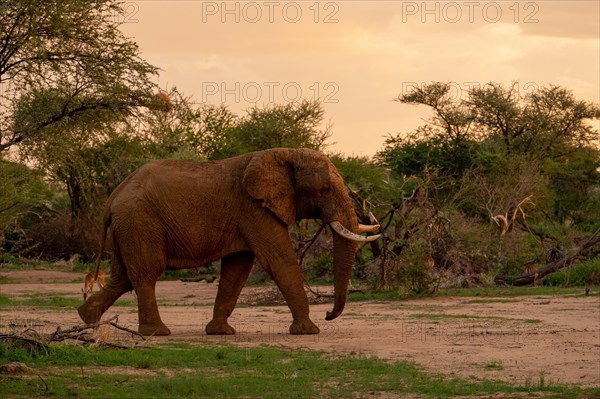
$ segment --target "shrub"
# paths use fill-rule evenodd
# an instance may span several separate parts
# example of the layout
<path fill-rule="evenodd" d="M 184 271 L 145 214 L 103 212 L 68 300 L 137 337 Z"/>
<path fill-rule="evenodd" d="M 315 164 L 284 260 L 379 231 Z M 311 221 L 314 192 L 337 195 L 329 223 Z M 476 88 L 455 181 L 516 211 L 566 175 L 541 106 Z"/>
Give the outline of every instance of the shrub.
<path fill-rule="evenodd" d="M 600 258 L 595 258 L 559 270 L 547 276 L 544 280 L 544 285 L 557 286 L 575 286 L 596 285 L 600 285 Z"/>
<path fill-rule="evenodd" d="M 327 252 L 323 252 L 319 257 L 311 258 L 306 261 L 306 268 L 307 272 L 304 277 L 311 280 L 328 280 L 332 278 L 333 262 L 333 258 L 331 254 Z"/>
<path fill-rule="evenodd" d="M 29 258 L 34 257 L 45 260 L 71 259 L 77 253 L 81 262 L 90 262 L 94 260 L 98 253 L 100 241 L 100 223 L 83 217 L 73 218 L 67 213 L 61 213 L 53 216 L 31 220 L 21 229 L 23 236 L 19 237 L 27 243 L 19 248 L 20 254 Z"/>

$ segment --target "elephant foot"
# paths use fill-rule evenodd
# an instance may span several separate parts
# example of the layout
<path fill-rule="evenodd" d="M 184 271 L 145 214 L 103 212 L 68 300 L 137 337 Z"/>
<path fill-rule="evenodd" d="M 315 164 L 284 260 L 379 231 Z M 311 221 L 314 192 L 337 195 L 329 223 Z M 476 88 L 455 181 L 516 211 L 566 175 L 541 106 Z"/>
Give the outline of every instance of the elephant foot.
<path fill-rule="evenodd" d="M 236 333 L 236 330 L 226 322 L 219 322 L 212 320 L 206 325 L 205 330 L 207 335 L 232 335 Z"/>
<path fill-rule="evenodd" d="M 140 324 L 138 330 L 139 333 L 145 336 L 166 336 L 172 334 L 169 328 L 165 326 L 161 321 L 160 323 L 146 324 Z"/>
<path fill-rule="evenodd" d="M 101 318 L 102 314 L 95 309 L 89 305 L 89 302 L 85 302 L 85 303 L 78 307 L 78 313 L 83 322 L 87 324 L 93 324 L 99 322 Z"/>
<path fill-rule="evenodd" d="M 313 323 L 309 318 L 308 320 L 304 321 L 300 321 L 294 320 L 289 330 L 291 334 L 295 335 L 312 334 L 319 334 L 320 330 L 318 326 Z"/>

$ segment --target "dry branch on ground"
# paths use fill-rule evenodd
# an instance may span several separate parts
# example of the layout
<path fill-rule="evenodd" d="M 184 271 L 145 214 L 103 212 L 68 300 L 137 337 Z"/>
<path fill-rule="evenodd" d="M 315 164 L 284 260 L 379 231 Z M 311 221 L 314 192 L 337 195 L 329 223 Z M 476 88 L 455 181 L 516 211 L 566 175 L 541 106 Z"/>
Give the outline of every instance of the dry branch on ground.
<path fill-rule="evenodd" d="M 145 340 L 144 336 L 137 332 L 122 326 L 118 325 L 118 315 L 98 323 L 82 324 L 63 331 L 59 326 L 53 333 L 47 334 L 40 333 L 30 328 L 26 329 L 20 334 L 0 334 L 0 342 L 18 342 L 20 346 L 25 346 L 32 351 L 45 350 L 49 349 L 48 345 L 53 342 L 74 341 L 78 343 L 87 343 L 94 344 L 105 347 L 123 349 L 129 349 L 132 347 L 112 342 L 106 339 L 107 334 L 95 334 L 100 326 L 109 326 L 115 329 L 131 334 L 132 339 L 136 337 Z"/>

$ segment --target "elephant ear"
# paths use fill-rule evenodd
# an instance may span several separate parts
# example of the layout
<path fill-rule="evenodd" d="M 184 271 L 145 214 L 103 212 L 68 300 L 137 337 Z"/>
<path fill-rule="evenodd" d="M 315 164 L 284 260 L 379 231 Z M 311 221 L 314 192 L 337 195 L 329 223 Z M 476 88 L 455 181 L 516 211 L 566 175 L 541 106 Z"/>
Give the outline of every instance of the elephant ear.
<path fill-rule="evenodd" d="M 296 196 L 293 181 L 293 172 L 292 167 L 284 153 L 274 150 L 258 152 L 251 160 L 246 168 L 243 179 L 243 185 L 250 196 L 263 201 L 262 205 L 273 212 L 287 225 L 293 224 L 296 219 L 296 205 L 295 200 Z"/>

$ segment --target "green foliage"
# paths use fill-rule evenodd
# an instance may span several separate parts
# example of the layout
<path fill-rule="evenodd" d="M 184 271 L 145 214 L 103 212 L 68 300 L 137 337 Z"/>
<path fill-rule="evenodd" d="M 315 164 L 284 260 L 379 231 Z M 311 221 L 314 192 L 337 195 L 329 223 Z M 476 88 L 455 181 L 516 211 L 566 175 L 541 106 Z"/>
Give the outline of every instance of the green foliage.
<path fill-rule="evenodd" d="M 97 118 L 93 124 L 84 123 L 80 120 L 69 123 L 65 121 L 59 122 L 44 130 L 43 139 L 32 141 L 28 141 L 22 144 L 22 156 L 30 162 L 35 164 L 56 186 L 65 188 L 70 200 L 70 210 L 73 217 L 84 214 L 96 205 L 94 201 L 119 183 L 125 173 L 129 174 L 133 169 L 131 163 L 127 165 L 123 163 L 143 157 L 143 149 L 138 141 L 116 131 L 110 123 L 116 120 L 108 120 L 104 127 Z M 118 176 L 114 176 L 115 172 L 121 172 Z M 119 167 L 126 170 L 119 171 Z"/>
<path fill-rule="evenodd" d="M 550 185 L 554 195 L 554 214 L 561 223 L 568 221 L 581 226 L 591 231 L 595 230 L 600 224 L 598 217 L 600 206 L 600 152 L 590 148 L 581 148 L 553 162 L 548 162 L 548 173 L 550 177 Z"/>
<path fill-rule="evenodd" d="M 44 202 L 52 199 L 52 192 L 42 178 L 42 174 L 21 164 L 4 160 L 0 158 L 0 226 L 5 226 L 11 222 L 13 222 L 16 215 L 38 206 Z M 0 247 L 3 242 L 0 239 Z"/>
<path fill-rule="evenodd" d="M 494 274 L 519 275 L 524 272 L 524 265 L 534 263 L 544 264 L 576 247 L 576 238 L 595 232 L 599 227 L 600 191 L 600 135 L 591 121 L 600 119 L 600 106 L 576 99 L 569 90 L 555 86 L 543 87 L 524 97 L 519 96 L 517 82 L 507 87 L 494 83 L 470 90 L 462 99 L 452 96 L 452 85 L 434 81 L 398 98 L 399 103 L 429 106 L 433 116 L 414 132 L 389 137 L 374 159 L 392 172 L 392 184 L 400 188 L 376 214 L 388 228 L 378 252 L 386 254 L 388 260 L 380 274 L 379 289 L 397 285 L 413 292 L 426 292 L 436 282 L 456 286 L 489 283 Z M 423 267 L 426 258 L 435 266 L 432 271 Z M 407 190 L 409 181 L 413 189 Z"/>
<path fill-rule="evenodd" d="M 159 96 L 167 106 L 150 109 L 144 114 L 144 123 L 141 136 L 148 152 L 147 157 L 152 159 L 173 157 L 189 159 L 203 159 L 216 160 L 249 152 L 281 147 L 322 149 L 331 133 L 329 127 L 320 128 L 325 114 L 320 102 L 311 101 L 250 108 L 244 116 L 235 115 L 224 105 L 218 106 L 206 105 L 196 106 L 191 99 L 174 88 L 167 92 L 162 92 Z"/>
<path fill-rule="evenodd" d="M 425 169 L 434 170 L 442 174 L 452 176 L 460 176 L 473 165 L 475 154 L 475 143 L 465 138 L 458 140 L 452 140 L 440 132 L 435 130 L 428 126 L 423 126 L 413 133 L 408 135 L 389 136 L 384 143 L 384 148 L 377 153 L 375 157 L 380 163 L 387 166 L 398 175 L 421 175 Z"/>
<path fill-rule="evenodd" d="M 387 170 L 374 162 L 370 158 L 355 156 L 346 156 L 342 154 L 334 154 L 329 157 L 341 175 L 349 189 L 359 194 L 360 197 L 366 200 L 383 200 L 389 196 L 390 184 L 390 178 Z"/>
<path fill-rule="evenodd" d="M 435 81 L 397 99 L 402 103 L 427 105 L 434 114 L 427 124 L 410 133 L 389 137 L 376 156 L 377 160 L 398 175 L 424 176 L 432 171 L 439 171 L 443 174 L 435 180 L 438 192 L 446 192 L 441 198 L 447 201 L 462 200 L 465 193 L 471 196 L 467 204 L 463 204 L 463 209 L 469 211 L 468 206 L 491 213 L 487 218 L 515 209 L 519 201 L 528 198 L 540 206 L 551 209 L 560 223 L 569 222 L 590 230 L 596 225 L 600 183 L 600 135 L 588 121 L 600 118 L 600 106 L 576 99 L 569 90 L 555 86 L 543 87 L 522 98 L 518 94 L 518 82 L 508 87 L 494 83 L 470 90 L 466 98 L 459 99 L 451 97 L 452 85 Z M 485 209 L 489 201 L 503 202 L 501 209 Z M 477 180 L 470 188 L 478 189 L 473 192 L 463 187 L 466 180 Z M 496 200 L 497 195 L 517 201 L 515 204 Z M 491 204 L 497 208 L 501 204 Z"/>
<path fill-rule="evenodd" d="M 150 81 L 158 70 L 139 57 L 139 48 L 122 34 L 119 28 L 127 11 L 124 4 L 115 0 L 86 1 L 80 0 L 8 0 L 1 3 L 0 42 L 4 43 L 0 51 L 0 81 L 10 81 L 0 100 L 0 152 L 26 141 L 36 141 L 46 128 L 67 120 L 96 120 L 98 114 L 107 112 L 122 115 L 134 113 L 137 106 L 151 106 L 151 92 L 155 85 Z"/>
<path fill-rule="evenodd" d="M 580 262 L 552 273 L 544 278 L 543 283 L 545 285 L 554 286 L 575 287 L 579 286 L 600 285 L 600 257 L 582 262 Z"/>
<path fill-rule="evenodd" d="M 196 106 L 191 98 L 184 95 L 175 87 L 166 92 L 160 92 L 157 98 L 164 103 L 162 107 L 149 108 L 143 115 L 143 124 L 138 135 L 143 143 L 146 151 L 146 158 L 153 159 L 172 158 L 194 160 L 204 160 L 212 158 L 228 144 L 230 130 L 236 126 L 239 118 L 223 105 L 219 106 L 206 105 Z"/>
<path fill-rule="evenodd" d="M 280 105 L 267 106 L 263 108 L 254 107 L 247 111 L 247 115 L 241 118 L 235 126 L 227 131 L 228 137 L 223 146 L 208 156 L 212 159 L 220 159 L 249 152 L 281 147 L 322 149 L 331 134 L 329 126 L 320 128 L 324 117 L 324 109 L 318 101 L 305 101 Z"/>
<path fill-rule="evenodd" d="M 320 257 L 316 258 L 312 258 L 306 261 L 306 268 L 309 272 L 304 276 L 310 281 L 314 281 L 318 280 L 321 281 L 324 279 L 331 279 L 333 276 L 333 258 L 331 254 L 323 252 Z"/>

